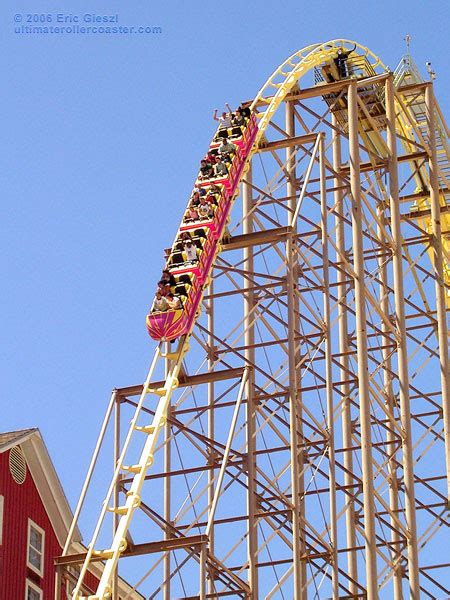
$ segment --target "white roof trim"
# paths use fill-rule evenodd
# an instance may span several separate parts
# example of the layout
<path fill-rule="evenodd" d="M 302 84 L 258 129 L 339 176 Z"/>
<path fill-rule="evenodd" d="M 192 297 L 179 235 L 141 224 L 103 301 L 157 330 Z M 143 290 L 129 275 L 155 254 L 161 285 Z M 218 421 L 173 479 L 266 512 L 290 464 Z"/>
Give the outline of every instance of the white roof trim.
<path fill-rule="evenodd" d="M 36 427 L 31 429 L 27 429 L 11 432 L 11 438 L 6 442 L 0 444 L 0 454 L 12 448 L 21 444 L 25 441 L 40 431 Z"/>
<path fill-rule="evenodd" d="M 27 464 L 39 494 L 44 505 L 55 532 L 59 544 L 63 547 L 65 543 L 73 515 L 61 484 L 40 433 L 37 429 L 35 434 L 20 445 L 25 456 Z M 78 529 L 75 532 L 74 540 L 81 540 L 81 535 Z"/>

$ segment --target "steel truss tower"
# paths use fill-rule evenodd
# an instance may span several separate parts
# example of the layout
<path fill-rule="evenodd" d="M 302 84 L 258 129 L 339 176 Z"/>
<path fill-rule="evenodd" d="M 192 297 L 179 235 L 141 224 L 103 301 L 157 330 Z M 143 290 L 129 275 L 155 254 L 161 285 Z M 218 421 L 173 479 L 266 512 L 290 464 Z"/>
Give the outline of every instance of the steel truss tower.
<path fill-rule="evenodd" d="M 204 298 L 203 311 L 189 339 L 158 347 L 150 375 L 145 384 L 114 390 L 97 446 L 100 450 L 109 423 L 114 423 L 115 471 L 103 512 L 108 515 L 86 554 L 58 558 L 58 581 L 68 577 L 66 568 L 104 559 L 106 584 L 100 591 L 89 589 L 79 578 L 74 597 L 117 598 L 117 568 L 149 598 L 296 598 L 442 598 L 450 596 L 448 515 L 450 453 L 449 449 L 448 286 L 449 172 L 447 131 L 431 85 L 416 75 L 409 56 L 393 75 L 366 49 L 358 45 L 345 64 L 348 77 L 341 79 L 336 69 L 336 47 L 351 47 L 345 39 L 309 47 L 289 58 L 271 77 L 251 105 L 259 115 L 260 134 Z M 143 468 L 139 457 L 148 435 L 156 436 Z M 134 501 L 132 524 L 122 525 Z M 136 473 L 142 473 L 143 486 L 136 493 Z M 79 505 L 90 481 L 89 472 Z"/>

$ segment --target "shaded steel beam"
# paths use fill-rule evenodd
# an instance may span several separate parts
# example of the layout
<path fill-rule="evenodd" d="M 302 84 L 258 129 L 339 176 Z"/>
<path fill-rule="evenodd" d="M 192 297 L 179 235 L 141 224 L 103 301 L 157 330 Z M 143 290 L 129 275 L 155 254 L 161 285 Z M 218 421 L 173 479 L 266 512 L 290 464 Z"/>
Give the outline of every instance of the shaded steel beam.
<path fill-rule="evenodd" d="M 159 541 L 136 544 L 123 551 L 122 556 L 126 557 L 171 551 L 184 548 L 198 547 L 207 543 L 208 539 L 206 535 L 202 534 L 187 537 L 175 538 L 171 538 Z M 55 566 L 64 565 L 75 565 L 82 564 L 86 558 L 87 552 L 55 557 L 54 562 Z M 90 562 L 98 562 L 105 559 L 100 555 L 93 555 Z"/>
<path fill-rule="evenodd" d="M 257 245 L 268 243 L 285 242 L 290 231 L 290 227 L 284 226 L 285 227 L 280 227 L 252 233 L 247 233 L 240 235 L 233 236 L 227 241 L 222 241 L 222 251 L 241 249 Z"/>
<path fill-rule="evenodd" d="M 318 133 L 312 133 L 299 136 L 295 136 L 275 141 L 262 143 L 258 148 L 258 152 L 274 151 L 275 150 L 286 148 L 294 146 L 300 146 L 308 143 L 315 142 L 317 138 Z"/>
<path fill-rule="evenodd" d="M 404 154 L 397 157 L 397 163 L 409 162 L 421 159 L 428 160 L 428 153 L 424 151 L 415 152 L 408 154 Z M 360 163 L 360 172 L 373 171 L 379 169 L 388 167 L 388 161 L 386 158 L 385 160 L 381 160 L 374 163 L 368 162 Z M 344 175 L 348 175 L 351 167 L 348 165 L 343 165 L 340 172 Z"/>
<path fill-rule="evenodd" d="M 221 381 L 229 379 L 240 378 L 243 373 L 243 367 L 217 371 L 195 375 L 187 375 L 183 373 L 180 373 L 179 380 L 179 387 L 188 387 L 213 382 Z M 122 402 L 128 396 L 140 395 L 143 389 L 143 385 L 128 386 L 130 387 L 119 388 L 115 390 L 120 397 Z M 150 384 L 148 389 L 150 390 L 160 388 L 164 386 L 165 381 L 157 381 Z"/>
<path fill-rule="evenodd" d="M 424 190 L 417 192 L 405 195 L 399 197 L 399 202 L 413 202 L 420 199 L 424 199 L 429 198 L 431 192 L 423 191 Z M 450 188 L 439 188 L 440 193 L 445 195 L 450 193 Z M 449 205 L 442 207 L 441 205 L 441 210 L 445 210 Z"/>
<path fill-rule="evenodd" d="M 333 93 L 338 93 L 347 87 L 349 83 L 348 79 L 343 80 L 330 83 L 326 83 L 297 91 L 286 95 L 285 100 L 287 102 L 297 101 L 319 96 L 327 95 Z M 353 83 L 358 87 L 366 86 L 382 82 L 389 76 L 388 72 L 383 74 L 377 75 L 358 80 L 354 80 Z M 266 96 L 264 100 L 254 104 L 254 107 L 267 106 L 267 102 L 275 96 Z M 243 103 L 243 105 L 250 105 L 253 101 Z M 399 91 L 401 91 L 406 88 L 399 88 Z"/>

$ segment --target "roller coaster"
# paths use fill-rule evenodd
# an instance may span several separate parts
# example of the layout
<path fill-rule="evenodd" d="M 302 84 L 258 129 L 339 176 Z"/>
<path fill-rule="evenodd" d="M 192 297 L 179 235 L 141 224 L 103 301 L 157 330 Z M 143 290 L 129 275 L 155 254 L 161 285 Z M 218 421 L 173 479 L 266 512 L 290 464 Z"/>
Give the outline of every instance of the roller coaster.
<path fill-rule="evenodd" d="M 119 600 L 118 575 L 135 580 L 135 589 L 149 598 L 386 598 L 445 598 L 449 596 L 448 528 L 450 451 L 448 339 L 450 224 L 449 207 L 450 157 L 447 126 L 434 96 L 432 82 L 423 80 L 409 53 L 392 73 L 369 49 L 352 41 L 340 39 L 305 47 L 278 66 L 252 101 L 242 102 L 246 117 L 238 126 L 219 125 L 207 150 L 208 159 L 224 163 L 223 171 L 201 170 L 163 267 L 166 276 L 146 318 L 147 330 L 158 343 L 144 384 L 113 390 L 62 556 L 57 559 L 56 600 L 63 592 L 74 600 Z M 93 478 L 99 469 L 103 476 L 112 438 L 113 469 L 89 545 L 82 555 L 68 554 L 85 503 L 99 501 Z M 102 576 L 95 586 L 87 575 L 93 563 L 102 564 Z M 225 138 L 233 150 L 222 156 L 219 150 Z"/>
<path fill-rule="evenodd" d="M 220 139 L 233 139 L 234 143 L 228 142 L 232 150 L 224 156 L 225 172 L 223 176 L 214 176 L 212 164 L 208 163 L 211 176 L 202 177 L 200 172 L 194 190 L 198 200 L 190 199 L 185 214 L 169 256 L 167 272 L 173 277 L 173 290 L 179 299 L 179 309 L 156 310 L 155 305 L 147 318 L 147 327 L 150 335 L 154 340 L 170 341 L 189 333 L 200 308 L 203 287 L 210 274 L 211 268 L 225 230 L 231 207 L 237 194 L 237 188 L 243 173 L 247 158 L 257 133 L 257 128 L 255 116 L 250 114 L 243 118 L 242 126 L 219 128 L 210 145 L 208 153 L 213 161 L 215 156 L 220 160 Z M 186 243 L 198 249 L 190 259 L 183 250 Z M 211 215 L 204 209 L 205 218 L 201 219 L 197 209 L 201 210 L 202 202 L 205 207 L 208 197 Z M 205 199 L 201 201 L 202 191 Z M 222 132 L 226 138 L 221 137 Z"/>

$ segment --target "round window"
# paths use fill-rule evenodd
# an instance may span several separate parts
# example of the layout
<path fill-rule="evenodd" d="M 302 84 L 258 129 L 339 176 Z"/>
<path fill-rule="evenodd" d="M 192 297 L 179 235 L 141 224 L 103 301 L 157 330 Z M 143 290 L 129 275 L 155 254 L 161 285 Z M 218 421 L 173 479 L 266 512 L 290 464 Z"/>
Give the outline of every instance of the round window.
<path fill-rule="evenodd" d="M 27 471 L 27 467 L 25 459 L 22 450 L 18 447 L 14 447 L 10 450 L 9 459 L 9 466 L 10 472 L 15 482 L 19 484 L 23 484 L 26 478 Z"/>

